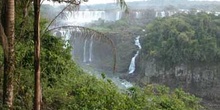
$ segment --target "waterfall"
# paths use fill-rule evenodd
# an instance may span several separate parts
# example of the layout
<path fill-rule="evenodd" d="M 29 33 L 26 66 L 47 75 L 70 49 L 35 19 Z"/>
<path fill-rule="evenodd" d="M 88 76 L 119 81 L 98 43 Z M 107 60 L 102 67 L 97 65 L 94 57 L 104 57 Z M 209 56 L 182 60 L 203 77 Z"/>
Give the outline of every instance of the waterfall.
<path fill-rule="evenodd" d="M 90 42 L 88 42 L 90 44 L 87 46 L 87 40 L 88 41 L 87 38 L 85 39 L 83 49 L 83 62 L 88 62 L 86 61 L 92 62 L 92 59 L 93 55 L 92 57 L 93 52 L 92 54 L 93 44 L 93 40 L 94 34 L 93 34 L 90 39 Z M 88 46 L 89 50 L 87 50 L 87 48 Z M 87 54 L 87 52 L 88 52 L 88 53 Z"/>
<path fill-rule="evenodd" d="M 65 42 L 65 46 L 64 44 L 63 48 L 67 48 L 67 47 L 69 44 L 69 40 L 72 35 L 72 31 L 70 30 L 65 30 L 61 28 L 61 29 L 52 33 L 55 37 L 56 36 L 61 37 Z"/>
<path fill-rule="evenodd" d="M 71 35 L 71 34 L 70 30 L 66 30 L 68 31 L 65 31 L 65 33 L 63 37 L 64 37 L 64 39 L 65 43 L 64 48 L 68 48 L 67 47 L 69 44 L 68 40 L 70 39 Z"/>
<path fill-rule="evenodd" d="M 129 66 L 129 74 L 133 73 L 135 70 L 135 60 L 138 55 L 141 48 L 142 48 L 139 41 L 140 36 L 137 36 L 135 39 L 135 45 L 139 47 L 137 48 L 139 48 L 134 56 L 133 58 L 132 56 L 131 62 Z"/>
<path fill-rule="evenodd" d="M 156 11 L 155 17 L 158 17 L 158 12 Z"/>
<path fill-rule="evenodd" d="M 90 47 L 89 52 L 89 62 L 93 61 L 92 60 L 92 53 L 93 43 L 93 39 L 94 33 L 91 37 L 90 45 L 89 49 Z"/>
<path fill-rule="evenodd" d="M 220 12 L 215 12 L 214 14 L 215 16 L 219 16 Z"/>
<path fill-rule="evenodd" d="M 135 45 L 139 47 L 140 50 L 142 48 L 139 41 L 140 36 L 139 36 L 135 38 Z"/>
<path fill-rule="evenodd" d="M 86 49 L 87 39 L 85 39 L 84 44 L 83 50 L 84 48 L 83 55 L 83 62 L 86 62 Z"/>
<path fill-rule="evenodd" d="M 165 17 L 166 15 L 165 16 L 165 11 L 162 11 L 161 13 L 161 17 Z"/>
<path fill-rule="evenodd" d="M 135 70 L 135 60 L 139 53 L 139 51 L 137 51 L 137 52 L 133 58 L 132 58 L 129 68 L 129 74 L 133 73 Z"/>
<path fill-rule="evenodd" d="M 168 11 L 168 16 L 172 16 L 173 14 L 173 12 Z"/>
<path fill-rule="evenodd" d="M 119 20 L 121 17 L 121 12 L 119 11 L 117 11 L 116 16 L 116 20 Z"/>
<path fill-rule="evenodd" d="M 115 21 L 121 19 L 122 15 L 122 12 L 120 11 L 108 12 L 110 11 L 98 11 L 90 10 L 86 10 L 84 11 L 74 11 L 68 12 L 70 11 L 64 11 L 64 13 L 66 17 L 66 19 L 61 21 L 63 22 L 62 23 L 66 24 L 67 25 L 78 25 L 82 26 L 88 23 L 90 23 L 98 20 L 101 19 L 105 21 Z"/>
<path fill-rule="evenodd" d="M 140 18 L 140 14 L 142 13 L 138 12 L 135 12 L 135 18 Z"/>
<path fill-rule="evenodd" d="M 67 30 L 64 37 L 64 40 L 67 41 L 70 39 L 71 35 L 71 30 Z"/>
<path fill-rule="evenodd" d="M 61 35 L 61 37 L 64 37 L 65 36 L 65 32 L 62 28 L 60 31 Z"/>

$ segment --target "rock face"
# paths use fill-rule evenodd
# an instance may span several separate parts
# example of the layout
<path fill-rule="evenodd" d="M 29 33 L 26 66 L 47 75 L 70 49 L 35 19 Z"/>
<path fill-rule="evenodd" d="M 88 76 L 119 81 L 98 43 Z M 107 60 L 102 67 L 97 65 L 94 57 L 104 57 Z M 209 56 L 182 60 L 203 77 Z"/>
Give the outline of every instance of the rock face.
<path fill-rule="evenodd" d="M 182 88 L 187 91 L 197 96 L 202 98 L 205 106 L 206 106 L 212 110 L 219 110 L 220 108 L 220 65 L 214 64 L 196 64 L 184 65 L 184 64 L 173 67 L 169 69 L 165 69 L 157 66 L 153 60 L 150 61 L 146 61 L 141 65 L 145 67 L 144 68 L 143 70 L 145 78 L 144 78 L 146 82 L 151 83 L 164 84 L 172 88 Z"/>

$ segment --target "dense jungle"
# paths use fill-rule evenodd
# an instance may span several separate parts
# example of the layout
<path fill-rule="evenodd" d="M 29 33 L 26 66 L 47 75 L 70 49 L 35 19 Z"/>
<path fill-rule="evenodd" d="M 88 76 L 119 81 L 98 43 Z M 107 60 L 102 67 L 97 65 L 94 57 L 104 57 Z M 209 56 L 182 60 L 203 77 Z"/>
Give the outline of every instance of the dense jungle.
<path fill-rule="evenodd" d="M 44 0 L 2 0 L 0 3 L 0 35 L 1 39 L 0 56 L 0 109 L 5 110 L 98 110 L 218 110 L 220 107 L 220 88 L 220 72 L 219 68 L 220 54 L 220 2 L 177 0 L 146 0 L 134 1 L 114 0 L 110 3 L 105 3 L 99 4 L 99 1 L 94 1 L 95 4 L 84 5 L 93 0 L 49 0 L 46 4 Z"/>

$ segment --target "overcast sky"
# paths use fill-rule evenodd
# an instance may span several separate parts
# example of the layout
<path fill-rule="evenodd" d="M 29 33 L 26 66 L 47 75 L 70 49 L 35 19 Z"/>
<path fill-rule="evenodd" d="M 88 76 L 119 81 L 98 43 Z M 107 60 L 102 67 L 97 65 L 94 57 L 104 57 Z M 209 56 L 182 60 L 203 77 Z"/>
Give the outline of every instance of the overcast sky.
<path fill-rule="evenodd" d="M 112 3 L 116 1 L 117 0 L 88 0 L 88 2 L 82 3 L 86 5 L 93 4 L 99 4 L 108 3 Z M 191 1 L 220 1 L 220 0 L 188 0 Z M 137 1 L 148 1 L 146 0 L 125 0 L 126 2 Z M 46 0 L 43 2 L 46 4 L 51 4 L 51 2 L 49 2 Z"/>
<path fill-rule="evenodd" d="M 190 1 L 220 1 L 220 0 L 187 0 Z"/>
<path fill-rule="evenodd" d="M 89 0 L 88 3 L 85 4 L 91 4 L 104 3 L 112 3 L 116 1 L 117 0 Z M 126 2 L 133 1 L 145 1 L 143 0 L 125 0 Z"/>
<path fill-rule="evenodd" d="M 117 0 L 88 0 L 88 2 L 82 3 L 87 5 L 92 4 L 99 4 L 108 3 L 112 3 L 116 1 Z M 145 0 L 125 0 L 126 2 L 137 1 L 147 1 Z M 51 4 L 51 2 L 49 2 L 46 0 L 44 2 L 44 4 Z"/>

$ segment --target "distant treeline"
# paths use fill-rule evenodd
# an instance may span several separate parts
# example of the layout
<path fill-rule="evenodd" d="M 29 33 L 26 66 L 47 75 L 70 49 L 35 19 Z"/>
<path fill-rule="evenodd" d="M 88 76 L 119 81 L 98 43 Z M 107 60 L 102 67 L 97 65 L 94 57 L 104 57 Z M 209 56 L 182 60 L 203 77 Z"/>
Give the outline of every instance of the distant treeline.
<path fill-rule="evenodd" d="M 220 10 L 220 2 L 216 1 L 197 1 L 179 0 L 150 0 L 148 1 L 143 1 L 127 2 L 129 9 L 156 9 L 161 10 L 165 9 L 170 6 L 172 6 L 183 9 L 189 9 L 193 8 L 207 10 L 217 11 Z M 114 3 L 109 3 L 107 4 L 103 4 L 89 5 L 85 5 L 80 7 L 81 10 L 89 9 L 94 10 L 112 10 L 119 9 L 121 8 Z"/>

